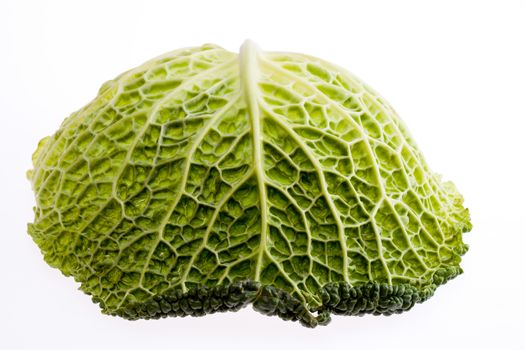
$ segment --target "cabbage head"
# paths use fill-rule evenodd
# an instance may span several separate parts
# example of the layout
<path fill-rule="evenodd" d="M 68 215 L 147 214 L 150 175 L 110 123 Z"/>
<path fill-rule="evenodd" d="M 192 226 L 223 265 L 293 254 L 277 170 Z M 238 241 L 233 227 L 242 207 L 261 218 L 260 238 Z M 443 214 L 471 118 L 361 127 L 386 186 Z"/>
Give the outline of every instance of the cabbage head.
<path fill-rule="evenodd" d="M 63 121 L 57 132 L 41 140 L 33 156 L 33 169 L 28 172 L 36 197 L 35 221 L 28 225 L 29 233 L 41 250 L 46 262 L 79 282 L 81 290 L 90 295 L 106 314 L 132 319 L 205 314 L 239 309 L 251 303 L 258 312 L 300 322 L 309 327 L 328 323 L 331 314 L 354 315 L 400 313 L 429 298 L 440 285 L 461 273 L 460 257 L 467 249 L 461 234 L 471 229 L 469 214 L 455 186 L 430 170 L 414 141 L 392 107 L 372 89 L 344 69 L 317 58 L 297 53 L 263 52 L 248 40 L 237 55 L 212 44 L 177 50 L 158 57 L 103 84 L 96 98 Z"/>

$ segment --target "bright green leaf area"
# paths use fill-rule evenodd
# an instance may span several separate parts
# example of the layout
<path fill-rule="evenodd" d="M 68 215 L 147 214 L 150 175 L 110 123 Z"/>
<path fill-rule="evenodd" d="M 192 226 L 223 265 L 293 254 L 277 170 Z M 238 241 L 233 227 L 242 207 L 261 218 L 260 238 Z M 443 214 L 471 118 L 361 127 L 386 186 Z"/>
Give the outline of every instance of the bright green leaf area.
<path fill-rule="evenodd" d="M 133 319 L 203 314 L 238 309 L 250 303 L 260 312 L 302 322 L 306 327 L 327 323 L 330 313 L 354 315 L 363 313 L 388 314 L 404 311 L 431 296 L 437 286 L 460 273 L 460 257 L 467 249 L 461 234 L 470 230 L 469 214 L 455 186 L 432 172 L 395 111 L 381 97 L 353 75 L 323 60 L 301 54 L 261 52 L 252 42 L 246 42 L 238 55 L 214 45 L 172 51 L 125 73 L 104 84 L 93 101 L 64 120 L 57 133 L 42 140 L 33 156 L 34 169 L 28 172 L 36 195 L 35 219 L 28 229 L 49 264 L 81 283 L 81 289 L 93 297 L 105 313 Z"/>

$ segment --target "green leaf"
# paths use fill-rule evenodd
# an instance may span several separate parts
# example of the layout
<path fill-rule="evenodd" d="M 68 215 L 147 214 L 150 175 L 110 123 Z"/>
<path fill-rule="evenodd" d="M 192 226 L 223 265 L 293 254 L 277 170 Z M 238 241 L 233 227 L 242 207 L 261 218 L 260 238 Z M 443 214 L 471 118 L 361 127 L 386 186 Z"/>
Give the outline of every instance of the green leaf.
<path fill-rule="evenodd" d="M 36 195 L 35 219 L 28 231 L 41 249 L 46 261 L 81 283 L 81 289 L 92 296 L 105 313 L 133 319 L 204 314 L 238 309 L 252 302 L 259 312 L 301 322 L 309 327 L 328 323 L 330 313 L 352 315 L 398 313 L 431 296 L 437 286 L 461 273 L 459 257 L 467 251 L 461 235 L 471 229 L 468 212 L 452 182 L 444 183 L 429 169 L 420 151 L 393 109 L 379 95 L 347 71 L 311 56 L 291 53 L 264 53 L 248 40 L 237 55 L 213 45 L 174 51 L 152 60 L 104 84 L 95 100 L 66 119 L 55 134 L 42 140 L 33 156 L 34 169 L 28 172 Z"/>

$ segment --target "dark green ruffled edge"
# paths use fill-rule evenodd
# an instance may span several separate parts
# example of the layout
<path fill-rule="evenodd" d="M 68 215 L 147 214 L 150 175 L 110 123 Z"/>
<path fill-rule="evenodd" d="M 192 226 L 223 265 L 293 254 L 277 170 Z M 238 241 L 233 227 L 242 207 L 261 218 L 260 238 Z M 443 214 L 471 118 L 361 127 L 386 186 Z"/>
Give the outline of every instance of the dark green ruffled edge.
<path fill-rule="evenodd" d="M 156 319 L 171 316 L 202 316 L 216 312 L 237 311 L 251 303 L 256 311 L 269 316 L 277 316 L 284 320 L 298 321 L 304 326 L 312 328 L 330 323 L 330 314 L 360 316 L 367 314 L 380 315 L 391 315 L 410 310 L 415 304 L 423 302 L 432 296 L 437 287 L 462 273 L 461 267 L 449 267 L 444 269 L 437 270 L 432 277 L 432 282 L 423 288 L 408 284 L 389 285 L 384 283 L 373 282 L 357 286 L 352 286 L 346 283 L 330 283 L 321 288 L 320 293 L 322 302 L 322 306 L 315 310 L 309 310 L 300 300 L 283 290 L 251 280 L 246 280 L 210 287 L 201 286 L 190 290 L 185 293 L 179 288 L 169 289 L 161 295 L 152 297 L 143 302 L 131 303 L 115 312 L 108 313 L 131 320 L 142 319 Z"/>

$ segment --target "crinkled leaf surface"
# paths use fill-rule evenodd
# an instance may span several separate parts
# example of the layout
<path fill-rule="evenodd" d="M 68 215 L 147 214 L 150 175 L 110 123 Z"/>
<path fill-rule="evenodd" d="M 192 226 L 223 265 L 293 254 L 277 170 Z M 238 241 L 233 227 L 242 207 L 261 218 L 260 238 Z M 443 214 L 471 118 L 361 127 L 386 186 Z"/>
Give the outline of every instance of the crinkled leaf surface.
<path fill-rule="evenodd" d="M 469 216 L 455 187 L 430 171 L 421 153 L 392 108 L 378 94 L 343 69 L 316 58 L 300 54 L 260 52 L 252 42 L 246 42 L 238 55 L 213 45 L 174 51 L 152 60 L 104 84 L 95 100 L 66 119 L 55 134 L 42 140 L 33 157 L 34 168 L 29 174 L 36 196 L 35 220 L 28 229 L 49 264 L 80 281 L 82 289 L 101 305 L 104 312 L 133 319 L 178 315 L 201 315 L 216 311 L 234 310 L 251 303 L 261 312 L 303 322 L 307 327 L 327 322 L 329 314 L 398 313 L 429 297 L 437 286 L 460 273 L 460 257 L 466 250 L 461 234 L 470 229 Z"/>

